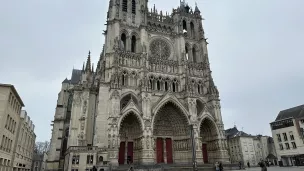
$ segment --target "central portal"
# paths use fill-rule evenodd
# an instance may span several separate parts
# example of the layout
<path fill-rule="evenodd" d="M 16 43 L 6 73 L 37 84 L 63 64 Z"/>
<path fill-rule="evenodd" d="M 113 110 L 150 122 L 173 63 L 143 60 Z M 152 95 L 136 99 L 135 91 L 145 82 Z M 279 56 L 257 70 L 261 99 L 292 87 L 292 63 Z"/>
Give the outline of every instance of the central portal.
<path fill-rule="evenodd" d="M 182 112 L 178 106 L 171 102 L 166 103 L 157 113 L 154 120 L 153 130 L 153 134 L 155 141 L 156 147 L 155 149 L 156 163 L 169 163 L 167 164 L 176 163 L 187 163 L 191 162 L 191 158 L 190 131 L 188 124 L 187 116 Z"/>

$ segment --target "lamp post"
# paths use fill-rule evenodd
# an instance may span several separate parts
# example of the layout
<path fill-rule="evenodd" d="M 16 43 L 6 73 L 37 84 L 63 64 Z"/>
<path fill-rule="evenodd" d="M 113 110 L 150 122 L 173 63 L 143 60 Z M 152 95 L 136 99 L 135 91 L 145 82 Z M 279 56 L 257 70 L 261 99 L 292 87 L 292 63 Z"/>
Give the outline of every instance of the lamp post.
<path fill-rule="evenodd" d="M 192 157 L 193 171 L 197 171 L 196 155 L 196 150 L 195 146 L 194 133 L 193 125 L 191 123 L 190 128 L 190 132 L 192 147 Z"/>

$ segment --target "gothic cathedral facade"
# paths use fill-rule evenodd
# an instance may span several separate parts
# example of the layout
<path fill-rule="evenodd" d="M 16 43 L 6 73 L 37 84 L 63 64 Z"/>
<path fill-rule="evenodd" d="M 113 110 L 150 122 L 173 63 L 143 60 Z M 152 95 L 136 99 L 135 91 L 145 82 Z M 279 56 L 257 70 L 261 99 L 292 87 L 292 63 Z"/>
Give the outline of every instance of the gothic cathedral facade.
<path fill-rule="evenodd" d="M 109 5 L 105 35 L 105 43 L 96 68 L 92 66 L 90 52 L 82 70 L 73 69 L 72 77 L 63 81 L 61 90 L 58 96 L 57 106 L 53 124 L 51 143 L 47 163 L 47 170 L 84 170 L 96 166 L 100 168 L 110 165 L 115 166 L 131 163 L 145 164 L 168 163 L 192 163 L 192 146 L 190 134 L 190 128 L 193 132 L 197 164 L 212 163 L 217 161 L 228 162 L 229 158 L 221 113 L 221 109 L 218 90 L 213 81 L 208 58 L 207 43 L 202 25 L 202 17 L 197 6 L 192 10 L 185 2 L 181 2 L 178 8 L 174 9 L 170 15 L 154 8 L 148 10 L 148 0 L 110 0 Z"/>

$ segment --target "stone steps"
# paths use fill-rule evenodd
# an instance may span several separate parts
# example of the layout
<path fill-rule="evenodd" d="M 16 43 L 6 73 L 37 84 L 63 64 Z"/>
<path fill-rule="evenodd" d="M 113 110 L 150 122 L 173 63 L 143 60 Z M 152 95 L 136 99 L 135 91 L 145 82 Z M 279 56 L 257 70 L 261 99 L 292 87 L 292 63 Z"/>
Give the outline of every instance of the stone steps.
<path fill-rule="evenodd" d="M 188 165 L 176 165 L 172 164 L 174 165 L 149 165 L 151 166 L 143 165 L 133 165 L 134 171 L 191 171 L 193 170 L 192 166 Z M 213 165 L 211 164 L 206 164 L 204 165 L 198 166 L 198 171 L 214 171 Z M 115 171 L 128 171 L 131 166 L 127 165 L 124 165 L 120 166 L 117 168 L 111 170 Z"/>

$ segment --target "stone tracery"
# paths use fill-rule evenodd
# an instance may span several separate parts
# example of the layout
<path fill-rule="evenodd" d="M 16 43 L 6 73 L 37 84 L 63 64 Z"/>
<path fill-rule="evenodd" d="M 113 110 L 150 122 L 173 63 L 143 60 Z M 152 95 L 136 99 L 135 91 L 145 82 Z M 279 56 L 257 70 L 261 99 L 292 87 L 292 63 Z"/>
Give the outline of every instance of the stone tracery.
<path fill-rule="evenodd" d="M 162 59 L 167 59 L 169 58 L 171 54 L 171 50 L 170 46 L 165 40 L 161 39 L 155 39 L 151 41 L 150 46 L 151 55 L 155 58 Z"/>

